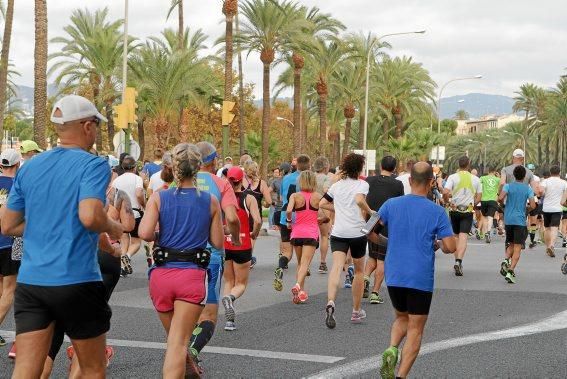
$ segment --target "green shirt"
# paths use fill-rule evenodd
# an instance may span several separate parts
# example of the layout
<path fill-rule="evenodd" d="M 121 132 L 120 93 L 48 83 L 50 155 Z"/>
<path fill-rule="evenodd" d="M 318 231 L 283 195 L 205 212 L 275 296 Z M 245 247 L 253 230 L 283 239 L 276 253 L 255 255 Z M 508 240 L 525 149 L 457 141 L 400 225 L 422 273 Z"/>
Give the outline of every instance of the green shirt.
<path fill-rule="evenodd" d="M 482 194 L 481 201 L 496 201 L 498 196 L 498 190 L 500 182 L 500 179 L 494 175 L 490 174 L 481 177 L 480 179 L 482 186 Z"/>

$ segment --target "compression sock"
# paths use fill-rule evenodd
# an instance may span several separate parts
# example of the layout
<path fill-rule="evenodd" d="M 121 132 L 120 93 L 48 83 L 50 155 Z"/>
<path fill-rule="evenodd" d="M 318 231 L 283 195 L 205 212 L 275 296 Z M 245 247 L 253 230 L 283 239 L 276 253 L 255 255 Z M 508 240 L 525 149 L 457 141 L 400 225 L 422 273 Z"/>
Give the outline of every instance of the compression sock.
<path fill-rule="evenodd" d="M 531 224 L 529 230 L 530 243 L 534 243 L 535 239 L 535 233 L 537 229 L 537 225 L 535 224 Z"/>
<path fill-rule="evenodd" d="M 458 264 L 462 265 L 462 259 L 455 259 L 455 262 Z"/>
<path fill-rule="evenodd" d="M 289 260 L 286 256 L 282 255 L 279 259 L 278 267 L 282 269 L 284 269 L 288 264 Z"/>
<path fill-rule="evenodd" d="M 197 356 L 201 351 L 207 344 L 213 336 L 215 328 L 215 323 L 209 320 L 205 320 L 198 324 L 195 328 L 191 337 L 189 346 L 190 350 L 193 355 Z"/>

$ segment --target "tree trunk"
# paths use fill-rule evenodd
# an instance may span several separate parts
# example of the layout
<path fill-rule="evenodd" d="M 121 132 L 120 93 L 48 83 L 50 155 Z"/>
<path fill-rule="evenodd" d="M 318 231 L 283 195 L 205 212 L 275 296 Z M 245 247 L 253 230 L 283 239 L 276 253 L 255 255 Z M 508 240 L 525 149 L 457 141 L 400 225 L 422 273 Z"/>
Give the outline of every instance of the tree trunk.
<path fill-rule="evenodd" d="M 223 99 L 226 101 L 232 101 L 233 77 L 233 16 L 226 15 L 225 42 L 225 82 L 224 95 Z M 223 149 L 222 153 L 225 157 L 229 155 L 230 127 L 229 125 L 223 126 Z"/>
<path fill-rule="evenodd" d="M 336 131 L 333 135 L 333 149 L 332 156 L 336 166 L 340 164 L 340 151 L 341 153 L 340 146 L 340 132 Z"/>
<path fill-rule="evenodd" d="M 179 48 L 180 50 L 184 47 L 183 43 L 184 31 L 184 15 L 183 4 L 183 0 L 180 0 L 178 4 L 178 38 Z"/>
<path fill-rule="evenodd" d="M 328 141 L 327 136 L 327 121 L 326 117 L 327 111 L 327 94 L 323 94 L 319 96 L 319 110 L 320 144 L 319 155 L 325 156 L 326 152 L 327 142 Z"/>
<path fill-rule="evenodd" d="M 347 155 L 350 149 L 350 138 L 352 123 L 352 118 L 347 118 L 346 121 L 345 128 L 345 132 L 343 145 L 342 154 L 341 158 Z"/>
<path fill-rule="evenodd" d="M 294 104 L 293 115 L 293 122 L 294 126 L 293 135 L 293 154 L 297 157 L 303 149 L 302 129 L 301 118 L 301 72 L 304 66 L 304 58 L 295 52 L 292 57 L 294 65 L 294 89 L 293 100 Z"/>
<path fill-rule="evenodd" d="M 365 115 L 363 111 L 361 110 L 359 117 L 358 143 L 357 145 L 359 150 L 363 150 L 364 148 L 364 129 Z"/>
<path fill-rule="evenodd" d="M 537 165 L 540 166 L 542 162 L 542 157 L 541 138 L 541 133 L 538 132 L 537 137 Z"/>
<path fill-rule="evenodd" d="M 305 102 L 301 100 L 300 122 L 301 128 L 301 139 L 302 151 L 303 153 L 307 153 L 308 145 L 307 146 L 308 136 L 308 126 L 306 122 L 305 121 L 305 111 L 306 107 L 304 103 Z"/>
<path fill-rule="evenodd" d="M 2 43 L 2 49 L 0 57 L 0 136 L 3 136 L 3 128 L 8 88 L 7 82 L 9 58 L 10 45 L 12 30 L 14 7 L 14 0 L 8 0 L 6 12 L 3 38 Z"/>
<path fill-rule="evenodd" d="M 555 157 L 554 164 L 560 165 L 560 142 L 561 138 L 559 132 L 555 140 Z"/>
<path fill-rule="evenodd" d="M 107 130 L 109 142 L 109 147 L 111 151 L 115 150 L 116 146 L 114 146 L 113 137 L 114 139 L 115 129 L 113 115 L 113 109 L 112 102 L 107 102 L 105 106 L 105 109 L 106 117 L 108 120 L 107 126 Z"/>
<path fill-rule="evenodd" d="M 402 138 L 403 130 L 403 118 L 401 112 L 396 112 L 394 113 L 395 127 L 395 137 L 396 139 L 400 139 Z"/>
<path fill-rule="evenodd" d="M 47 62 L 48 52 L 47 29 L 47 7 L 46 0 L 35 0 L 35 44 L 34 59 L 35 63 L 34 68 L 34 127 L 33 129 L 35 142 L 42 148 L 46 148 L 47 98 Z"/>
<path fill-rule="evenodd" d="M 145 116 L 143 116 L 139 119 L 138 124 L 138 137 L 140 148 L 140 156 L 139 160 L 143 162 L 145 153 L 145 133 L 144 126 Z"/>
<path fill-rule="evenodd" d="M 267 169 L 269 162 L 269 140 L 270 116 L 270 63 L 263 63 L 263 103 L 262 126 L 262 159 L 260 169 L 260 174 L 262 178 L 267 179 Z"/>
<path fill-rule="evenodd" d="M 238 65 L 239 87 L 239 109 L 238 118 L 239 140 L 239 151 L 240 155 L 244 155 L 245 145 L 245 133 L 244 126 L 245 108 L 243 82 L 243 76 L 242 55 L 240 49 L 240 45 L 237 41 L 238 59 Z M 235 20 L 236 26 L 236 30 L 237 36 L 239 33 L 239 19 L 237 14 Z"/>

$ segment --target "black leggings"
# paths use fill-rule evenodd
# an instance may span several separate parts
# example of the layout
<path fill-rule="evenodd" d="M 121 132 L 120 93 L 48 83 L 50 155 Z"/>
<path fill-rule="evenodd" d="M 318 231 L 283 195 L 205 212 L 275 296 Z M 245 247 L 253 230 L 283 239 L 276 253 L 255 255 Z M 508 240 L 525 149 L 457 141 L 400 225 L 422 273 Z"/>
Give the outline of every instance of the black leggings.
<path fill-rule="evenodd" d="M 100 267 L 102 279 L 106 291 L 105 296 L 107 302 L 108 302 L 120 277 L 121 265 L 120 258 L 115 257 L 108 253 L 98 250 L 98 262 Z M 63 343 L 65 333 L 63 328 L 56 324 L 48 356 L 54 361 Z"/>

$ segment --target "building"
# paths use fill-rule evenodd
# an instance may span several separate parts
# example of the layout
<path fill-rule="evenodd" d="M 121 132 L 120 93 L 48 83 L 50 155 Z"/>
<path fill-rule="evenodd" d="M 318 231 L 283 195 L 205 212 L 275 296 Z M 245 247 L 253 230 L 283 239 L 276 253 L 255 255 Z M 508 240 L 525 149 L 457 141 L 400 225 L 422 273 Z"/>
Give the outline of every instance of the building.
<path fill-rule="evenodd" d="M 458 120 L 457 135 L 464 135 L 473 133 L 484 132 L 488 131 L 492 129 L 499 129 L 504 127 L 508 124 L 512 122 L 524 121 L 524 118 L 515 114 L 511 114 L 507 115 L 495 116 L 492 115 L 488 116 L 484 116 L 477 120 Z"/>

